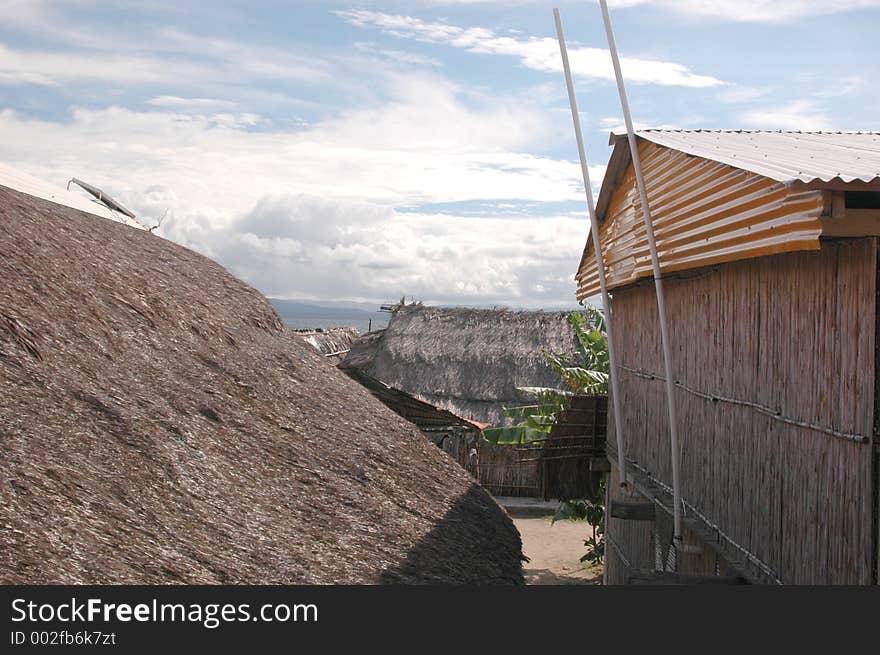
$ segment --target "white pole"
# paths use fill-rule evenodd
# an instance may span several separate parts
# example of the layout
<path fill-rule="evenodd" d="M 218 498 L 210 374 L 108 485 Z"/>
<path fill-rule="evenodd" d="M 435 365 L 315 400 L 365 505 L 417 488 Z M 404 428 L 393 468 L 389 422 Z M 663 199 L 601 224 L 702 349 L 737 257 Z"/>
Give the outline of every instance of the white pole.
<path fill-rule="evenodd" d="M 607 289 L 604 263 L 599 235 L 599 225 L 595 210 L 594 202 L 576 99 L 560 13 L 555 7 L 553 11 L 567 87 L 584 185 L 595 257 L 604 309 L 609 357 L 613 412 L 617 442 L 621 486 L 626 486 L 627 482 L 625 450 L 619 408 L 621 398 L 618 387 L 618 374 L 614 347 L 612 323 L 612 311 Z"/>
<path fill-rule="evenodd" d="M 652 260 L 665 369 L 669 420 L 673 486 L 674 542 L 677 551 L 682 539 L 681 520 L 681 502 L 679 469 L 680 459 L 674 391 L 674 380 L 671 351 L 669 341 L 665 300 L 662 277 L 646 190 L 643 177 L 636 138 L 634 131 L 609 13 L 606 0 L 599 0 L 616 78 L 620 99 L 626 125 L 629 145 L 641 204 L 643 211 L 647 238 Z"/>

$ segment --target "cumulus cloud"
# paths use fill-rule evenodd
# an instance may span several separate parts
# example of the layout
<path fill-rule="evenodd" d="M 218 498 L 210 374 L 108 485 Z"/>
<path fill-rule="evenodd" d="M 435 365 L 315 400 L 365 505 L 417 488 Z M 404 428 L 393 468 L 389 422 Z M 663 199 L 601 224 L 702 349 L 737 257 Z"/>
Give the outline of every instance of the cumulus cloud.
<path fill-rule="evenodd" d="M 507 56 L 519 59 L 522 65 L 533 70 L 561 73 L 562 67 L 556 38 L 520 38 L 498 35 L 492 30 L 481 27 L 464 28 L 446 23 L 425 21 L 415 17 L 364 10 L 342 10 L 335 13 L 355 26 L 377 28 L 390 35 L 432 43 L 441 43 L 475 53 Z M 669 86 L 710 87 L 725 84 L 720 80 L 710 76 L 695 74 L 686 67 L 678 63 L 629 57 L 621 57 L 621 66 L 630 82 L 649 83 Z M 609 53 L 605 49 L 586 47 L 570 47 L 569 54 L 572 71 L 577 76 L 613 80 L 614 74 Z"/>
<path fill-rule="evenodd" d="M 145 102 L 149 105 L 160 107 L 187 110 L 200 110 L 224 108 L 232 108 L 236 106 L 236 103 L 231 101 L 211 98 L 192 98 L 169 95 L 162 95 L 150 99 Z"/>
<path fill-rule="evenodd" d="M 880 6 L 880 0 L 787 0 L 782 2 L 778 0 L 713 0 L 709 2 L 702 0 L 625 0 L 622 4 L 629 6 L 652 4 L 690 16 L 701 16 L 739 22 L 779 22 L 811 16 L 824 15 Z"/>
<path fill-rule="evenodd" d="M 264 197 L 249 211 L 224 228 L 196 235 L 201 247 L 270 295 L 303 298 L 346 298 L 376 301 L 411 295 L 429 302 L 454 303 L 508 304 L 551 307 L 571 304 L 574 292 L 573 273 L 586 236 L 586 220 L 564 216 L 529 219 L 456 217 L 445 214 L 398 213 L 390 207 L 370 203 L 296 194 Z M 188 243 L 192 236 L 184 231 L 170 234 L 177 240 Z"/>
<path fill-rule="evenodd" d="M 404 294 L 442 302 L 491 302 L 535 306 L 569 305 L 573 296 L 572 276 L 586 235 L 586 219 L 560 214 L 559 201 L 583 202 L 577 162 L 527 154 L 530 147 L 547 136 L 542 113 L 528 104 L 478 98 L 466 102 L 460 89 L 446 80 L 402 75 L 389 80 L 389 99 L 373 106 L 353 109 L 299 130 L 252 129 L 264 119 L 200 97 L 156 96 L 146 112 L 124 108 L 76 109 L 64 120 L 35 119 L 7 110 L 0 112 L 0 137 L 4 160 L 34 175 L 61 184 L 73 175 L 102 187 L 151 224 L 168 209 L 160 234 L 211 256 L 266 293 L 286 297 L 357 298 L 378 301 Z M 470 203 L 491 208 L 480 217 L 460 215 L 459 205 Z M 445 203 L 460 203 L 442 214 L 435 208 Z M 527 218 L 509 209 L 528 205 Z M 554 203 L 553 210 L 541 210 L 543 203 Z M 601 166 L 591 171 L 601 180 Z M 429 202 L 432 210 L 418 209 Z"/>
<path fill-rule="evenodd" d="M 810 100 L 798 100 L 782 106 L 771 106 L 753 109 L 742 113 L 741 118 L 743 124 L 762 129 L 820 130 L 834 129 L 831 118 L 815 103 Z"/>
<path fill-rule="evenodd" d="M 528 148 L 547 137 L 547 121 L 536 107 L 503 101 L 475 107 L 462 101 L 456 86 L 437 79 L 402 76 L 390 83 L 391 99 L 375 106 L 353 109 L 296 131 L 241 129 L 261 119 L 248 113 L 189 113 L 181 111 L 136 111 L 121 107 L 74 110 L 68 121 L 49 121 L 26 117 L 9 110 L 0 113 L 0 135 L 5 159 L 26 165 L 35 172 L 64 178 L 79 161 L 106 185 L 126 186 L 146 182 L 176 187 L 180 196 L 200 205 L 217 204 L 240 211 L 256 196 L 293 189 L 306 193 L 366 199 L 400 206 L 492 198 L 555 201 L 577 198 L 577 170 L 570 162 L 528 154 Z"/>
<path fill-rule="evenodd" d="M 199 35 L 172 27 L 159 29 L 146 38 L 142 34 L 124 35 L 96 31 L 92 25 L 80 30 L 68 27 L 68 16 L 57 16 L 40 6 L 41 21 L 16 19 L 10 22 L 37 35 L 53 39 L 51 47 L 16 47 L 0 43 L 0 82 L 34 84 L 48 86 L 95 81 L 115 85 L 136 86 L 159 85 L 186 88 L 210 84 L 250 84 L 255 80 L 298 82 L 317 82 L 329 80 L 331 67 L 326 59 L 285 49 Z"/>
<path fill-rule="evenodd" d="M 611 9 L 621 9 L 649 5 L 657 6 L 690 17 L 699 16 L 739 22 L 779 22 L 811 16 L 826 15 L 880 6 L 880 0 L 710 0 L 609 0 L 608 4 Z M 422 4 L 440 6 L 473 5 L 482 4 L 539 4 L 546 0 L 421 0 Z"/>

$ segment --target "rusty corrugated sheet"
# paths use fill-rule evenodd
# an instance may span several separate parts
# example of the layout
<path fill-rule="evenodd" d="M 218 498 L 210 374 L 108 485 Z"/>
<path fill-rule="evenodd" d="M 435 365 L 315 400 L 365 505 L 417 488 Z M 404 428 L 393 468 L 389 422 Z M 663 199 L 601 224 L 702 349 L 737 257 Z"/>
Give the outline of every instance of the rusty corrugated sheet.
<path fill-rule="evenodd" d="M 662 271 L 668 272 L 790 251 L 819 249 L 820 219 L 823 207 L 822 191 L 798 189 L 762 175 L 658 145 L 641 138 L 639 144 Z M 619 287 L 652 274 L 643 218 L 632 169 L 623 155 L 627 143 L 621 142 L 616 146 L 602 190 L 600 232 L 609 288 Z M 589 241 L 577 274 L 578 298 L 583 299 L 599 292 L 597 272 Z"/>

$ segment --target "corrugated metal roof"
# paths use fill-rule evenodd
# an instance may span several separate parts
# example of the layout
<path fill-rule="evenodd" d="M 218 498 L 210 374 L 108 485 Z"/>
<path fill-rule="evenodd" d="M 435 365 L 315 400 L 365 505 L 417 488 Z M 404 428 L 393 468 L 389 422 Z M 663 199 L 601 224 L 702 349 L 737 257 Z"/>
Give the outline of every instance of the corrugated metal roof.
<path fill-rule="evenodd" d="M 637 135 L 656 144 L 729 165 L 784 183 L 799 181 L 807 183 L 817 181 L 870 182 L 880 178 L 880 132 L 822 132 L 715 130 L 672 130 L 650 129 L 638 131 Z M 611 143 L 626 136 L 612 133 Z"/>
<path fill-rule="evenodd" d="M 0 163 L 0 185 L 8 188 L 17 191 L 61 205 L 75 209 L 141 229 L 147 229 L 142 224 L 120 213 L 112 211 L 105 206 L 90 199 L 81 192 L 71 191 L 62 186 L 58 186 L 22 172 L 4 164 Z"/>
<path fill-rule="evenodd" d="M 790 184 L 707 157 L 698 156 L 642 138 L 638 142 L 657 246 L 663 272 L 679 271 L 779 253 L 819 249 L 822 230 L 820 218 L 824 207 L 823 190 Z M 628 144 L 625 139 L 616 144 L 599 199 L 600 232 L 608 286 L 612 289 L 651 276 L 652 268 L 642 209 L 630 160 Z M 598 272 L 592 252 L 592 242 L 588 240 L 576 277 L 578 298 L 583 299 L 598 292 Z"/>

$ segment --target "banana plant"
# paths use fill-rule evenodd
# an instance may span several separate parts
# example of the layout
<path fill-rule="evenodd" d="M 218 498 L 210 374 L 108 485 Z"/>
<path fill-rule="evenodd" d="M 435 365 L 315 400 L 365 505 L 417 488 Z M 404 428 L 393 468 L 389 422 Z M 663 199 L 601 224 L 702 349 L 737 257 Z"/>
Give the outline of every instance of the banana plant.
<path fill-rule="evenodd" d="M 558 414 L 567 406 L 568 398 L 574 394 L 608 394 L 609 362 L 604 317 L 600 311 L 590 305 L 585 305 L 585 312 L 572 312 L 566 319 L 576 335 L 576 351 L 574 356 L 542 350 L 542 354 L 559 377 L 563 388 L 519 387 L 519 391 L 537 398 L 536 404 L 508 408 L 504 409 L 505 416 L 520 419 L 517 425 L 486 428 L 483 432 L 484 439 L 493 443 L 518 445 L 546 440 Z"/>

